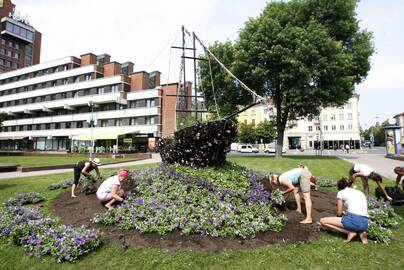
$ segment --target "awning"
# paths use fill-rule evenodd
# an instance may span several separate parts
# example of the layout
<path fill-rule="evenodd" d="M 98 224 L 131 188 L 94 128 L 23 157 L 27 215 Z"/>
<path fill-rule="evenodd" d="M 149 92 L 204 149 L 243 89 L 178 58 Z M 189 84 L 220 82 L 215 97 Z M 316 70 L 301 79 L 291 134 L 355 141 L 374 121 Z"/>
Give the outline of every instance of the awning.
<path fill-rule="evenodd" d="M 0 137 L 0 140 L 22 140 L 28 137 L 26 136 L 8 136 L 6 137 Z"/>
<path fill-rule="evenodd" d="M 72 139 L 72 140 L 91 141 L 91 139 L 95 140 L 110 139 L 117 139 L 118 137 L 119 136 L 132 133 L 137 133 L 137 131 L 127 132 L 129 131 L 111 131 L 107 132 L 103 131 L 104 132 L 99 131 L 101 132 L 94 132 L 92 137 L 91 134 L 91 133 L 82 134 L 73 136 Z"/>

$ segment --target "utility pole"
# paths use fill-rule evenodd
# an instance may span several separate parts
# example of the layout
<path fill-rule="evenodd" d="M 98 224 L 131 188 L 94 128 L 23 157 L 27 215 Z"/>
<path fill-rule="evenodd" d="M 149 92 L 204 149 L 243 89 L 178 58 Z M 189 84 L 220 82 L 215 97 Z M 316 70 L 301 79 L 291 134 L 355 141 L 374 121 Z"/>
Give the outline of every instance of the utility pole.
<path fill-rule="evenodd" d="M 196 64 L 197 66 L 196 55 L 196 39 L 194 31 L 192 34 L 193 40 L 193 49 L 194 73 L 194 91 L 195 99 L 194 97 L 195 107 L 195 120 L 198 120 L 198 112 L 197 95 L 197 71 Z"/>

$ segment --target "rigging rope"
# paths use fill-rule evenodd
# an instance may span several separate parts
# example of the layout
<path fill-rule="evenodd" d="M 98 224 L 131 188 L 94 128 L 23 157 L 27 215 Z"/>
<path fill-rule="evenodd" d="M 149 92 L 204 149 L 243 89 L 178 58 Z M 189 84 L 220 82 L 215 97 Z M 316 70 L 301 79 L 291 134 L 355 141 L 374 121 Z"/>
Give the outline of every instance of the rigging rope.
<path fill-rule="evenodd" d="M 219 119 L 221 118 L 219 112 L 217 103 L 215 90 L 214 85 L 212 72 L 211 65 L 210 57 L 208 55 L 209 67 L 210 73 L 211 83 L 213 94 L 215 105 L 216 111 Z"/>

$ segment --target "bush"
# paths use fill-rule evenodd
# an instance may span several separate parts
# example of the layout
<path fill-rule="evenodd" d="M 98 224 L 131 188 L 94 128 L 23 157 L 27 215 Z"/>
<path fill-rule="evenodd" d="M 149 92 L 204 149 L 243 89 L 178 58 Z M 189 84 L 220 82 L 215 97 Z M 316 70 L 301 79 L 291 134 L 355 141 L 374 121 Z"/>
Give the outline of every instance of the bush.
<path fill-rule="evenodd" d="M 116 224 L 121 229 L 136 229 L 143 233 L 157 232 L 162 235 L 177 229 L 184 235 L 196 234 L 226 237 L 232 237 L 239 236 L 244 237 L 268 230 L 279 231 L 283 226 L 284 216 L 271 206 L 271 194 L 264 189 L 259 178 L 255 174 L 237 166 L 233 167 L 236 172 L 240 174 L 243 188 L 239 190 L 228 183 L 230 179 L 225 177 L 218 181 L 224 171 L 209 169 L 204 178 L 198 176 L 199 169 L 192 170 L 188 167 L 162 165 L 157 168 L 141 171 L 137 171 L 133 173 L 137 184 L 135 192 L 119 207 L 108 212 L 96 215 L 92 222 L 108 225 Z"/>
<path fill-rule="evenodd" d="M 369 224 L 368 233 L 369 237 L 377 242 L 382 243 L 387 245 L 391 242 L 392 238 L 392 233 L 391 229 L 395 228 L 398 226 L 400 218 L 395 212 L 393 208 L 390 204 L 386 202 L 382 202 L 371 197 L 368 202 Z"/>
<path fill-rule="evenodd" d="M 79 257 L 93 250 L 101 244 L 102 238 L 100 233 L 94 230 L 89 230 L 83 226 L 79 228 L 75 228 L 61 224 L 59 221 L 48 216 L 41 214 L 39 208 L 30 208 L 26 209 L 22 207 L 23 204 L 34 203 L 44 199 L 36 193 L 25 193 L 8 200 L 0 210 L 0 237 L 20 246 L 31 256 L 40 257 L 46 255 L 50 255 L 55 258 L 57 262 L 68 261 L 74 261 Z"/>
<path fill-rule="evenodd" d="M 235 140 L 237 132 L 237 127 L 235 123 L 229 120 L 220 120 L 203 123 L 198 123 L 192 126 L 181 129 L 174 134 L 174 138 L 160 140 L 159 144 L 160 154 L 163 161 L 170 164 L 177 163 L 182 165 L 199 167 L 214 166 L 218 166 L 224 164 L 226 158 L 226 154 L 229 150 L 230 144 Z"/>
<path fill-rule="evenodd" d="M 18 195 L 13 198 L 9 199 L 6 201 L 5 201 L 3 205 L 6 207 L 11 206 L 15 206 L 19 205 L 20 206 L 28 204 L 35 204 L 45 200 L 39 193 L 35 192 L 28 192 L 30 193 L 26 193 L 20 194 Z"/>

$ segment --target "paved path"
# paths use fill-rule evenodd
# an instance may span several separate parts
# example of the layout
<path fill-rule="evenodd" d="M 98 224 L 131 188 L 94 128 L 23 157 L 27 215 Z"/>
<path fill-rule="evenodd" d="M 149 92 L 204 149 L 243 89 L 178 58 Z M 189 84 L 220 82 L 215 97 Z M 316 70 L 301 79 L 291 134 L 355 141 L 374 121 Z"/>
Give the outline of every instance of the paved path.
<path fill-rule="evenodd" d="M 27 177 L 45 175 L 63 173 L 69 172 L 73 173 L 73 171 L 70 167 L 69 169 L 46 170 L 39 171 L 25 172 L 14 172 L 0 173 L 0 180 L 4 179 Z M 143 160 L 126 162 L 113 164 L 105 165 L 100 166 L 101 169 L 108 168 L 112 168 L 126 166 L 131 166 L 147 164 L 156 163 L 162 162 L 159 154 L 152 154 L 152 158 Z"/>

